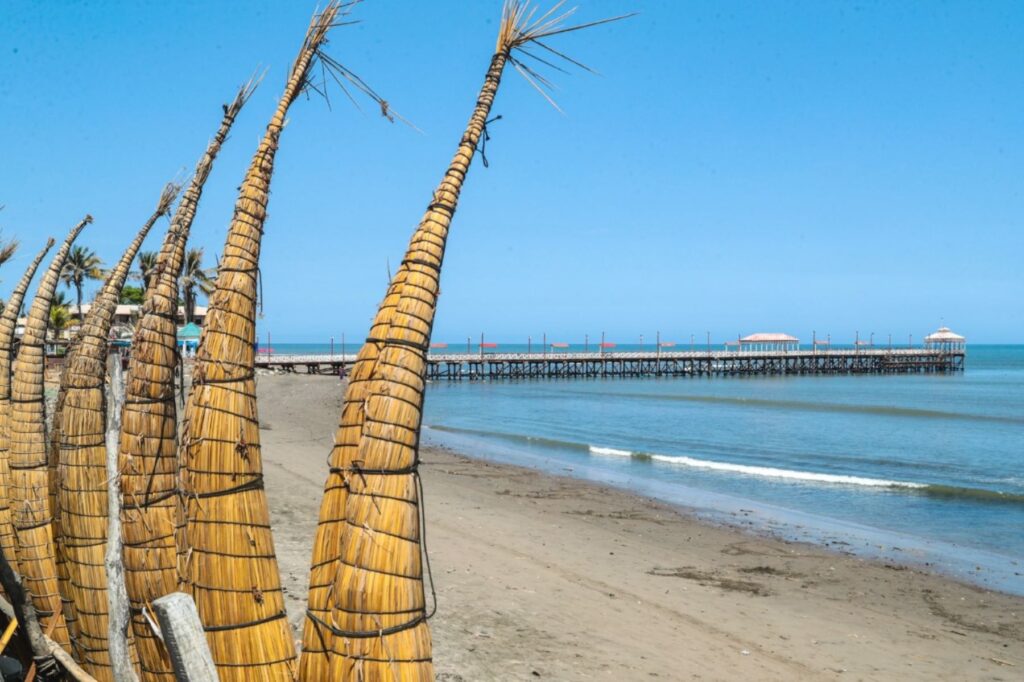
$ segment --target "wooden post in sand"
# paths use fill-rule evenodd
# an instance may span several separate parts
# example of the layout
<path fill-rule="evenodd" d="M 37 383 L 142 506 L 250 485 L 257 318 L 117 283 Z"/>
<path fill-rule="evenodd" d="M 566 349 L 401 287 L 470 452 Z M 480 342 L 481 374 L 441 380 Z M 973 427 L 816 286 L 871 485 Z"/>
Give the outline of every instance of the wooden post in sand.
<path fill-rule="evenodd" d="M 121 510 L 119 463 L 119 453 L 122 411 L 125 399 L 125 390 L 122 364 L 120 354 L 116 349 L 108 354 L 107 361 L 109 380 L 107 404 L 107 431 L 106 435 L 107 467 L 108 526 L 107 545 L 104 562 L 108 579 L 107 599 L 108 603 L 108 638 L 109 656 L 114 679 L 118 682 L 137 682 L 128 637 L 128 630 L 130 626 L 130 610 L 125 578 L 125 569 L 122 556 Z"/>
<path fill-rule="evenodd" d="M 169 654 L 176 682 L 218 682 L 218 675 L 194 601 L 188 594 L 181 592 L 174 592 L 155 600 L 152 604 L 160 625 L 164 644 Z"/>

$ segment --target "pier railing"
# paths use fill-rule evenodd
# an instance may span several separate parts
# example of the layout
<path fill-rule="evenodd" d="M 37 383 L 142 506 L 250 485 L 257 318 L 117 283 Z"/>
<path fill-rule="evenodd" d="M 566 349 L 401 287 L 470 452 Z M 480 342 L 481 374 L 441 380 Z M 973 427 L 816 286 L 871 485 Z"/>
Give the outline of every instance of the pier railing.
<path fill-rule="evenodd" d="M 740 350 L 547 352 L 521 353 L 428 353 L 427 376 L 433 380 L 479 380 L 502 379 L 671 376 L 846 374 L 943 373 L 962 371 L 966 352 L 926 348 L 859 348 L 853 349 L 752 351 Z M 280 370 L 338 374 L 355 361 L 355 354 L 256 354 L 256 367 Z"/>

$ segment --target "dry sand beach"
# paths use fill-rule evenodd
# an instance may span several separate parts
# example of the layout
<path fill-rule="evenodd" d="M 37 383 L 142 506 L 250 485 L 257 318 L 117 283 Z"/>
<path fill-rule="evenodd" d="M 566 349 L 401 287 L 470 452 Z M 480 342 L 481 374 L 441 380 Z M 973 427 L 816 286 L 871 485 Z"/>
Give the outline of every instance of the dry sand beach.
<path fill-rule="evenodd" d="M 437 594 L 437 615 L 431 620 L 438 680 L 809 680 L 1019 680 L 1024 673 L 1024 599 L 987 591 L 902 566 L 876 563 L 798 543 L 786 542 L 699 521 L 685 511 L 621 491 L 427 448 L 422 453 L 429 553 Z M 261 374 L 258 380 L 266 481 L 290 617 L 298 633 L 301 626 L 311 547 L 333 430 L 340 411 L 343 384 L 333 377 Z"/>

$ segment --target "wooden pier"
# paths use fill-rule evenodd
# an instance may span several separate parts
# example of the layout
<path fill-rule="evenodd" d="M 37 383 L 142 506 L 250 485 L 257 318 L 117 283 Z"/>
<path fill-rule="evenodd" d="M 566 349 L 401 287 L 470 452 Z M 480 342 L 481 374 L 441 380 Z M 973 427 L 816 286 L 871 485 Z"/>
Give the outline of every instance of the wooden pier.
<path fill-rule="evenodd" d="M 615 377 L 665 377 L 878 374 L 947 373 L 963 371 L 966 351 L 927 348 L 879 349 L 861 349 L 843 350 L 716 351 L 630 352 L 469 353 L 428 355 L 427 378 L 434 381 L 596 378 Z M 313 374 L 337 374 L 354 363 L 356 355 L 307 355 L 259 354 L 256 358 L 256 367 L 290 372 L 303 371 Z"/>

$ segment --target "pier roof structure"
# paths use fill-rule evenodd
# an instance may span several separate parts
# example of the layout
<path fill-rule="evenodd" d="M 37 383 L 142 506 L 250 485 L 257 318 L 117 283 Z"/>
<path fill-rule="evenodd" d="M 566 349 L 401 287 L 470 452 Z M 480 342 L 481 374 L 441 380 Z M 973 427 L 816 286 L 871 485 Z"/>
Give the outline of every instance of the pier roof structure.
<path fill-rule="evenodd" d="M 799 343 L 799 339 L 790 335 L 782 333 L 756 333 L 738 339 L 738 345 L 742 348 L 761 350 L 797 350 Z"/>
<path fill-rule="evenodd" d="M 926 342 L 955 341 L 965 341 L 965 337 L 951 331 L 950 328 L 944 326 L 940 328 L 935 332 L 929 335 L 925 339 Z"/>
<path fill-rule="evenodd" d="M 965 345 L 965 337 L 951 331 L 949 327 L 944 326 L 925 337 L 924 342 L 926 346 L 935 347 L 951 350 L 957 350 L 962 349 Z"/>
<path fill-rule="evenodd" d="M 741 338 L 740 341 L 745 344 L 748 343 L 784 343 L 799 342 L 797 338 L 787 334 L 781 333 L 756 333 Z"/>

